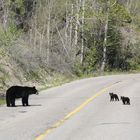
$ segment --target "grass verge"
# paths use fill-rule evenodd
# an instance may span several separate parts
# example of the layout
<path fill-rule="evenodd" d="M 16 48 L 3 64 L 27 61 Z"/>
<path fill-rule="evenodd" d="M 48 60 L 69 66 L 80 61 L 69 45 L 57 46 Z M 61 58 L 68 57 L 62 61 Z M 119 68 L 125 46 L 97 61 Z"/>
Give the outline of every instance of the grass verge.
<path fill-rule="evenodd" d="M 0 105 L 6 104 L 5 103 L 5 99 L 2 97 L 0 97 Z"/>

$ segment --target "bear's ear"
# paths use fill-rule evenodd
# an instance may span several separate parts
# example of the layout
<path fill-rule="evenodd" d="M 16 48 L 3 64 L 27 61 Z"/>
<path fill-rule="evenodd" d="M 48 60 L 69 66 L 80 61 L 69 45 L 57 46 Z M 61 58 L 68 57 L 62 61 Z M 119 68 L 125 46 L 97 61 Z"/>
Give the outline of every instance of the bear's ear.
<path fill-rule="evenodd" d="M 34 89 L 36 89 L 34 85 L 33 88 Z"/>

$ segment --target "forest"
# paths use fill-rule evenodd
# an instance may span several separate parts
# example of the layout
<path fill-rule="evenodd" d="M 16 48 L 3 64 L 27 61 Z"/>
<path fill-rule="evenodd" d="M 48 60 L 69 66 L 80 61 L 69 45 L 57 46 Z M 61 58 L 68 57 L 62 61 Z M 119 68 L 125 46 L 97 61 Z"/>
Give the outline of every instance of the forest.
<path fill-rule="evenodd" d="M 32 83 L 46 83 L 49 81 L 56 79 L 61 75 L 73 77 L 97 73 L 117 71 L 119 72 L 140 71 L 140 0 L 0 0 L 0 90 L 13 84 Z"/>

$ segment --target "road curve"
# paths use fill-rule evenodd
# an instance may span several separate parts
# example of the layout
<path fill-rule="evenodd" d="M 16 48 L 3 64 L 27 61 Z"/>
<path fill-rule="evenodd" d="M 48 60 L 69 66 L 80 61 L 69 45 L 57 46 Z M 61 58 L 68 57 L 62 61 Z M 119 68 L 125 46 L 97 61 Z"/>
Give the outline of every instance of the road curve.
<path fill-rule="evenodd" d="M 140 140 L 140 99 L 140 74 L 131 74 L 129 75 L 125 75 L 105 76 L 80 80 L 75 81 L 70 83 L 41 92 L 40 95 L 36 96 L 35 95 L 31 96 L 29 101 L 31 105 L 30 107 L 24 107 L 20 106 L 22 101 L 17 101 L 16 103 L 19 107 L 7 108 L 5 105 L 0 107 L 0 140 L 94 140 L 125 140 L 123 139 L 132 140 Z M 116 93 L 120 96 L 129 96 L 131 100 L 131 105 L 122 105 L 122 101 L 116 102 L 111 102 L 109 97 L 108 92 L 112 92 Z"/>

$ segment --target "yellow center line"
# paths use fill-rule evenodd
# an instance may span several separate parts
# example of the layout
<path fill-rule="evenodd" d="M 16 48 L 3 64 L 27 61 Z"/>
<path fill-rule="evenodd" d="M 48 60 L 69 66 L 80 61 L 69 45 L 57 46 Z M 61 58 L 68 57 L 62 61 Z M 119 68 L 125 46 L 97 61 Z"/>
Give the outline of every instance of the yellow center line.
<path fill-rule="evenodd" d="M 94 99 L 99 96 L 103 93 L 110 89 L 112 87 L 121 82 L 122 81 L 117 82 L 104 88 L 88 99 L 75 109 L 64 117 L 63 119 L 59 121 L 51 127 L 48 129 L 43 133 L 34 139 L 37 140 L 41 140 L 54 130 L 54 129 L 59 127 L 61 125 L 67 120 L 73 116 L 73 115 L 77 113 L 81 110 L 90 102 Z"/>

